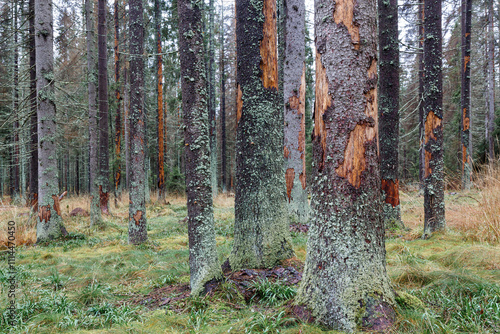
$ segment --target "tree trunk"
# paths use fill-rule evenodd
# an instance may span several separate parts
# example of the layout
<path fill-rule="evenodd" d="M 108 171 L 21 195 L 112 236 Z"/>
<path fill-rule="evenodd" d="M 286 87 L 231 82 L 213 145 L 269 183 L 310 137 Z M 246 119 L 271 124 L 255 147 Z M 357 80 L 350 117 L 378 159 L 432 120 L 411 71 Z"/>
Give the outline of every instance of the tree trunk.
<path fill-rule="evenodd" d="M 18 198 L 20 194 L 20 163 L 19 130 L 19 121 L 20 115 L 19 110 L 19 90 L 18 92 L 19 71 L 18 28 L 18 7 L 17 0 L 14 0 L 12 11 L 14 19 L 13 21 L 14 53 L 13 84 L 13 112 L 14 116 L 13 129 L 13 143 L 12 166 L 13 177 L 12 190 L 12 198 L 13 200 Z"/>
<path fill-rule="evenodd" d="M 493 0 L 488 0 L 488 39 L 487 43 L 488 47 L 488 112 L 487 120 L 488 118 L 488 134 L 487 138 L 488 150 L 488 160 L 490 163 L 494 161 L 494 132 L 495 110 L 495 88 L 494 65 L 494 54 L 495 44 L 494 33 L 493 10 Z"/>
<path fill-rule="evenodd" d="M 315 2 L 316 58 L 316 98 L 314 115 L 313 156 L 312 217 L 307 248 L 307 254 L 303 277 L 297 298 L 298 304 L 305 304 L 319 323 L 342 331 L 353 332 L 361 327 L 376 331 L 384 331 L 394 320 L 394 295 L 386 271 L 384 230 L 382 216 L 378 147 L 376 2 L 368 0 L 346 0 L 334 2 L 325 0 L 319 0 Z"/>
<path fill-rule="evenodd" d="M 30 165 L 30 205 L 32 208 L 33 212 L 37 212 L 38 208 L 37 204 L 38 200 L 38 138 L 37 126 L 38 120 L 37 114 L 36 69 L 35 29 L 35 14 L 34 10 L 35 2 L 34 0 L 29 0 L 29 43 L 30 53 L 29 57 L 30 73 L 30 107 L 31 115 L 30 119 L 31 123 L 30 130 L 31 134 L 30 157 L 31 160 Z"/>
<path fill-rule="evenodd" d="M 462 107 L 461 128 L 462 158 L 462 188 L 466 190 L 470 190 L 472 182 L 472 162 L 471 158 L 472 140 L 472 133 L 470 130 L 471 82 L 470 78 L 471 74 L 470 60 L 471 52 L 471 32 L 472 10 L 472 0 L 462 0 L 462 28 L 461 45 L 462 49 L 461 78 L 461 103 Z"/>
<path fill-rule="evenodd" d="M 129 171 L 130 161 L 130 133 L 129 135 L 130 130 L 129 111 L 130 107 L 129 94 L 130 90 L 128 77 L 129 73 L 129 63 L 130 62 L 126 61 L 124 71 L 124 106 L 123 110 L 124 116 L 124 134 L 125 146 L 124 144 L 125 150 L 125 167 L 126 171 L 125 172 L 126 178 L 125 183 L 126 189 L 130 189 L 130 175 Z"/>
<path fill-rule="evenodd" d="M 209 96 L 208 111 L 209 109 L 210 139 L 211 186 L 212 188 L 213 197 L 216 197 L 218 193 L 217 170 L 217 128 L 215 106 L 215 63 L 214 47 L 215 41 L 214 17 L 215 13 L 213 0 L 209 0 L 209 63 L 208 78 Z"/>
<path fill-rule="evenodd" d="M 221 125 L 221 184 L 222 192 L 225 193 L 227 192 L 227 150 L 226 127 L 226 99 L 225 78 L 224 47 L 224 36 L 223 21 L 224 23 L 223 9 L 221 9 L 221 18 L 220 41 L 221 48 L 220 53 L 220 64 L 221 90 L 220 119 Z"/>
<path fill-rule="evenodd" d="M 277 51 L 276 0 L 263 0 L 255 3 L 250 0 L 236 0 L 237 38 L 237 103 L 236 176 L 234 245 L 229 259 L 232 270 L 244 268 L 270 268 L 293 256 L 285 198 L 285 181 L 282 173 L 284 164 L 283 153 L 283 111 L 278 94 Z"/>
<path fill-rule="evenodd" d="M 159 198 L 162 199 L 165 197 L 165 180 L 164 163 L 165 159 L 164 156 L 165 152 L 164 141 L 164 121 L 163 98 L 163 74 L 161 34 L 161 19 L 160 2 L 159 0 L 155 0 L 155 22 L 156 28 L 157 58 L 157 100 L 158 122 L 158 184 Z"/>
<path fill-rule="evenodd" d="M 115 205 L 118 198 L 121 197 L 120 185 L 121 181 L 121 141 L 122 135 L 121 112 L 120 80 L 120 65 L 119 42 L 119 7 L 118 0 L 114 0 L 114 35 L 115 33 L 114 43 L 115 76 L 115 94 L 116 104 L 115 127 L 115 155 L 116 163 L 115 161 L 114 185 Z"/>
<path fill-rule="evenodd" d="M 400 212 L 398 160 L 399 136 L 399 61 L 398 8 L 397 0 L 378 0 L 379 34 L 379 103 L 379 136 L 381 185 L 384 198 L 383 211 L 384 228 L 403 228 Z"/>
<path fill-rule="evenodd" d="M 418 88 L 419 100 L 418 108 L 419 114 L 419 176 L 420 190 L 423 191 L 424 186 L 425 164 L 424 134 L 424 123 L 423 119 L 424 115 L 424 78 L 424 23 L 425 9 L 423 3 L 419 3 L 418 21 L 419 23 L 419 52 L 417 56 L 418 68 L 418 74 L 419 84 Z"/>
<path fill-rule="evenodd" d="M 211 180 L 211 169 L 209 129 L 210 125 L 208 116 L 206 86 L 204 71 L 204 53 L 202 31 L 202 12 L 199 3 L 193 0 L 182 0 L 178 2 L 179 24 L 179 45 L 181 65 L 182 105 L 183 112 L 186 172 L 186 184 L 188 215 L 188 227 L 190 258 L 189 257 L 191 291 L 191 295 L 198 295 L 204 291 L 207 283 L 222 278 L 221 268 L 218 262 L 216 247 L 213 213 L 213 206 Z"/>
<path fill-rule="evenodd" d="M 445 218 L 443 158 L 443 110 L 442 105 L 443 101 L 442 94 L 442 40 L 441 17 L 441 2 L 433 0 L 424 0 L 425 11 L 424 28 L 424 84 L 426 88 L 424 96 L 424 139 L 425 159 L 424 182 L 424 238 L 428 237 L 435 231 L 444 229 L 446 225 Z"/>
<path fill-rule="evenodd" d="M 99 205 L 98 170 L 98 163 L 99 139 L 97 123 L 97 98 L 96 85 L 97 79 L 95 55 L 94 19 L 93 0 L 85 0 L 86 23 L 87 55 L 88 81 L 89 127 L 89 177 L 90 197 L 91 201 L 90 208 L 90 226 L 101 225 L 101 211 Z"/>
<path fill-rule="evenodd" d="M 283 81 L 284 115 L 285 119 L 284 136 L 285 177 L 289 217 L 291 221 L 307 223 L 309 207 L 306 188 L 305 135 L 305 96 L 306 90 L 305 67 L 305 5 L 304 0 L 284 0 L 284 25 L 283 38 L 284 42 Z"/>
<path fill-rule="evenodd" d="M 109 173 L 108 132 L 108 94 L 107 61 L 107 49 L 106 44 L 107 36 L 106 13 L 106 0 L 98 0 L 98 89 L 99 111 L 99 168 L 100 176 L 98 181 L 99 185 L 99 196 L 101 212 L 105 214 L 109 214 L 108 202 L 109 200 Z"/>
<path fill-rule="evenodd" d="M 56 112 L 54 100 L 53 41 L 53 31 L 52 0 L 35 0 L 35 14 L 36 70 L 38 101 L 37 111 L 38 115 L 38 134 L 39 184 L 43 185 L 39 190 L 37 230 L 37 243 L 43 242 L 58 238 L 67 234 L 62 222 L 58 191 L 58 174 L 55 137 L 56 133 Z"/>
<path fill-rule="evenodd" d="M 129 216 L 129 243 L 134 244 L 144 243 L 147 239 L 145 195 L 145 185 L 147 182 L 145 170 L 145 152 L 147 148 L 145 145 L 145 133 L 144 94 L 144 62 L 143 58 L 144 40 L 143 7 L 142 0 L 129 0 L 129 25 L 130 47 L 130 89 L 129 144 L 130 166 L 129 171 L 130 175 Z"/>

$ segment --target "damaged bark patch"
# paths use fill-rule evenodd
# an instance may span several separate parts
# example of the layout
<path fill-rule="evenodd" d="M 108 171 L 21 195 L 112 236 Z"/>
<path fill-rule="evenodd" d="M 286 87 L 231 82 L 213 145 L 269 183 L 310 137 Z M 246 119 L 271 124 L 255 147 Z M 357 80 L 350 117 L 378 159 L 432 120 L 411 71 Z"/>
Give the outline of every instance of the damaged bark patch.
<path fill-rule="evenodd" d="M 300 172 L 299 178 L 303 189 L 305 190 L 306 188 L 306 176 L 304 172 L 303 172 L 301 174 Z M 305 167 L 304 165 L 303 169 L 305 172 Z M 305 160 L 304 163 L 305 164 Z"/>
<path fill-rule="evenodd" d="M 48 206 L 40 206 L 39 209 L 38 213 L 40 222 L 41 222 L 45 221 L 47 224 L 50 220 L 51 216 L 50 205 L 46 205 Z"/>
<path fill-rule="evenodd" d="M 60 201 L 61 198 L 56 195 L 52 195 L 52 198 L 54 202 L 54 209 L 59 216 L 61 216 Z"/>
<path fill-rule="evenodd" d="M 242 100 L 242 93 L 241 88 L 239 83 L 238 82 L 237 89 L 237 124 L 238 124 L 241 118 L 242 114 L 243 101 Z"/>
<path fill-rule="evenodd" d="M 277 49 L 276 8 L 276 0 L 264 0 L 263 11 L 265 19 L 263 26 L 263 38 L 260 44 L 260 56 L 261 54 L 260 69 L 262 70 L 261 77 L 264 88 L 273 88 L 278 89 L 278 76 Z"/>
<path fill-rule="evenodd" d="M 134 222 L 135 220 L 135 225 L 138 226 L 140 225 L 142 219 L 143 213 L 141 210 L 138 210 L 133 216 Z"/>
<path fill-rule="evenodd" d="M 394 181 L 390 179 L 388 180 L 382 179 L 381 186 L 382 189 L 385 193 L 385 203 L 387 203 L 394 207 L 398 206 L 400 204 L 399 193 L 399 180 Z"/>
<path fill-rule="evenodd" d="M 299 115 L 301 115 L 301 125 L 298 140 L 298 148 L 299 152 L 303 153 L 305 148 L 305 92 L 306 88 L 305 73 L 305 65 L 304 65 L 301 78 L 301 84 L 299 90 L 299 103 L 296 109 Z M 303 154 L 301 157 L 304 163 L 304 167 L 303 169 L 305 172 L 305 162 Z"/>
<path fill-rule="evenodd" d="M 326 127 L 323 116 L 332 103 L 330 95 L 328 94 L 329 88 L 329 84 L 325 68 L 321 62 L 321 55 L 317 50 L 316 55 L 316 81 L 315 94 L 316 98 L 315 102 L 314 123 L 314 138 L 318 138 L 321 144 L 323 157 L 320 161 L 320 169 L 322 169 L 325 161 L 326 143 Z"/>
<path fill-rule="evenodd" d="M 434 130 L 441 126 L 442 124 L 442 119 L 436 115 L 433 111 L 430 111 L 427 116 L 426 118 L 425 125 L 425 144 L 427 144 L 428 143 L 430 139 L 436 140 L 436 136 L 434 134 Z"/>
<path fill-rule="evenodd" d="M 463 173 L 465 169 L 465 165 L 469 162 L 469 158 L 467 153 L 467 149 L 465 145 L 462 144 L 462 171 Z"/>
<path fill-rule="evenodd" d="M 284 146 L 284 156 L 285 158 L 289 158 L 290 156 L 290 151 L 287 146 Z"/>
<path fill-rule="evenodd" d="M 365 143 L 367 140 L 367 124 L 357 124 L 353 131 L 352 130 L 349 136 L 349 140 L 346 148 L 344 152 L 344 160 L 335 171 L 339 176 L 347 179 L 350 184 L 359 189 L 361 182 L 361 173 L 366 169 L 365 152 Z"/>
<path fill-rule="evenodd" d="M 286 182 L 287 196 L 289 203 L 291 200 L 291 192 L 292 192 L 295 175 L 295 172 L 293 168 L 289 168 L 286 171 L 285 176 Z"/>
<path fill-rule="evenodd" d="M 343 24 L 347 29 L 351 37 L 352 44 L 353 44 L 355 49 L 359 51 L 360 44 L 359 25 L 354 22 L 354 0 L 337 0 L 335 5 L 334 14 L 334 20 L 337 25 Z"/>
<path fill-rule="evenodd" d="M 99 188 L 99 200 L 100 204 L 101 212 L 107 215 L 109 214 L 108 205 L 109 197 L 109 193 L 107 192 L 103 192 L 102 189 L 102 185 L 100 185 Z"/>
<path fill-rule="evenodd" d="M 466 116 L 467 110 L 466 108 L 463 108 L 463 131 L 466 131 L 470 129 L 470 118 Z"/>

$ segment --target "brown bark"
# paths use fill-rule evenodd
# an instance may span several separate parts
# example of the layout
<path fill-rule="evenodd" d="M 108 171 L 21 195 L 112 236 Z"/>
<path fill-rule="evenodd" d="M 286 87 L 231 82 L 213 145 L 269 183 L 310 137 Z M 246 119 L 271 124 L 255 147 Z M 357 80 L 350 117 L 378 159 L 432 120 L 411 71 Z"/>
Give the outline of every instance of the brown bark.
<path fill-rule="evenodd" d="M 38 136 L 37 125 L 38 121 L 37 114 L 36 76 L 36 66 L 35 33 L 35 16 L 34 7 L 35 5 L 34 0 L 29 0 L 29 37 L 30 53 L 29 57 L 30 73 L 30 107 L 31 115 L 30 119 L 31 125 L 30 129 L 31 133 L 30 158 L 30 205 L 32 208 L 33 212 L 37 212 L 38 184 Z"/>
<path fill-rule="evenodd" d="M 115 165 L 114 184 L 115 202 L 119 195 L 119 189 L 121 181 L 121 139 L 122 135 L 121 112 L 120 80 L 120 73 L 119 34 L 119 7 L 118 0 L 114 0 L 114 51 L 115 73 L 115 96 L 116 104 L 115 127 L 115 158 L 116 162 Z"/>
<path fill-rule="evenodd" d="M 161 19 L 160 2 L 159 0 L 155 0 L 155 11 L 156 31 L 157 57 L 157 100 L 158 122 L 158 181 L 159 197 L 164 199 L 165 193 L 165 179 L 164 164 L 165 158 L 164 154 L 165 150 L 164 144 L 165 140 L 164 135 L 164 121 L 163 98 L 163 68 L 162 59 L 161 28 Z"/>

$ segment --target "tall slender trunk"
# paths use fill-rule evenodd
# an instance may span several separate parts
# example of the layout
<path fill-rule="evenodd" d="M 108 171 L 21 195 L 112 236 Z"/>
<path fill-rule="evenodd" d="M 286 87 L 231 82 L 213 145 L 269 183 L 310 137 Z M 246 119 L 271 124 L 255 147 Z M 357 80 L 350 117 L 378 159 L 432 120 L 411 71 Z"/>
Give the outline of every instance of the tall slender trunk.
<path fill-rule="evenodd" d="M 220 118 L 221 126 L 221 182 L 222 192 L 225 193 L 227 192 L 227 150 L 226 127 L 226 104 L 225 73 L 225 65 L 224 58 L 225 54 L 224 47 L 224 32 L 223 25 L 224 19 L 223 12 L 223 8 L 221 8 L 221 18 L 220 41 L 221 48 L 220 53 L 220 63 L 221 91 Z"/>
<path fill-rule="evenodd" d="M 398 228 L 403 226 L 401 220 L 400 210 L 398 161 L 399 137 L 399 58 L 398 9 L 397 0 L 378 0 L 379 31 L 379 90 L 378 95 L 379 137 L 381 186 L 384 196 L 383 212 L 384 226 L 388 228 Z"/>
<path fill-rule="evenodd" d="M 114 41 L 115 81 L 115 97 L 116 103 L 115 126 L 115 159 L 114 188 L 115 206 L 117 201 L 121 196 L 120 183 L 121 185 L 121 141 L 122 135 L 121 112 L 120 78 L 120 63 L 119 44 L 120 40 L 119 21 L 119 5 L 118 0 L 114 0 Z"/>
<path fill-rule="evenodd" d="M 14 0 L 12 11 L 14 19 L 13 22 L 14 49 L 13 88 L 13 113 L 14 117 L 13 128 L 13 143 L 12 166 L 13 177 L 12 192 L 12 197 L 13 199 L 18 197 L 20 193 L 20 163 L 19 130 L 19 121 L 20 115 L 19 110 L 19 86 L 18 88 L 19 80 L 19 59 L 18 36 L 18 4 L 17 0 Z"/>
<path fill-rule="evenodd" d="M 283 76 L 284 132 L 284 156 L 285 162 L 284 166 L 288 208 L 290 220 L 302 223 L 307 223 L 309 209 L 306 186 L 305 137 L 305 95 L 306 91 L 305 64 L 305 5 L 304 0 L 283 0 L 283 24 Z"/>
<path fill-rule="evenodd" d="M 35 2 L 34 0 L 29 0 L 29 48 L 30 84 L 30 107 L 31 115 L 30 120 L 31 124 L 30 129 L 31 134 L 30 151 L 30 197 L 30 202 L 33 212 L 38 212 L 38 155 L 38 134 L 37 127 L 38 119 L 37 115 L 36 68 L 35 30 L 35 14 L 34 10 Z"/>
<path fill-rule="evenodd" d="M 237 58 L 237 121 L 236 160 L 235 227 L 233 249 L 229 259 L 232 270 L 244 268 L 265 268 L 272 267 L 294 255 L 289 230 L 287 210 L 285 200 L 285 181 L 282 173 L 284 164 L 283 153 L 283 131 L 284 117 L 278 90 L 277 28 L 276 19 L 276 0 L 263 0 L 256 5 L 252 0 L 236 0 Z"/>
<path fill-rule="evenodd" d="M 124 70 L 124 100 L 123 98 L 124 104 L 123 110 L 124 118 L 124 134 L 125 146 L 124 144 L 125 150 L 125 163 L 126 189 L 130 189 L 130 175 L 129 171 L 130 161 L 130 149 L 129 151 L 130 143 L 130 126 L 129 115 L 130 103 L 129 94 L 130 90 L 129 83 L 129 62 L 126 60 Z"/>
<path fill-rule="evenodd" d="M 213 0 L 209 0 L 209 69 L 208 73 L 209 99 L 208 110 L 209 108 L 210 140 L 210 150 L 211 172 L 211 182 L 212 192 L 214 197 L 218 195 L 217 168 L 217 130 L 215 106 L 215 66 L 214 68 L 215 62 L 214 48 L 215 40 L 214 17 L 215 13 Z"/>
<path fill-rule="evenodd" d="M 424 134 L 424 123 L 423 119 L 424 115 L 424 101 L 423 103 L 425 89 L 424 84 L 424 74 L 425 76 L 424 67 L 424 24 L 425 8 L 423 3 L 419 3 L 418 17 L 419 27 L 419 51 L 417 56 L 418 70 L 418 94 L 419 102 L 418 106 L 419 118 L 419 181 L 422 192 L 424 187 L 425 163 Z"/>
<path fill-rule="evenodd" d="M 462 18 L 461 47 L 462 51 L 461 66 L 461 104 L 462 108 L 461 127 L 462 159 L 462 188 L 468 190 L 471 188 L 472 166 L 471 154 L 472 142 L 472 133 L 470 130 L 470 126 L 471 86 L 471 82 L 470 78 L 471 74 L 470 60 L 471 52 L 471 36 L 472 0 L 462 0 Z"/>
<path fill-rule="evenodd" d="M 494 134 L 495 111 L 495 85 L 494 62 L 494 56 L 495 42 L 494 35 L 493 6 L 493 0 L 488 0 L 488 39 L 487 43 L 488 47 L 488 112 L 488 132 L 487 130 L 488 135 L 487 139 L 488 147 L 488 161 L 493 162 L 495 157 L 494 146 L 494 139 L 493 132 Z"/>
<path fill-rule="evenodd" d="M 424 28 L 424 81 L 426 89 L 424 96 L 424 139 L 425 159 L 424 182 L 424 238 L 428 237 L 435 231 L 446 228 L 445 217 L 443 155 L 443 115 L 442 74 L 442 53 L 441 2 L 433 0 L 424 0 L 425 11 Z"/>
<path fill-rule="evenodd" d="M 81 153 L 79 149 L 77 151 L 75 162 L 75 193 L 78 195 L 80 195 L 80 157 Z"/>
<path fill-rule="evenodd" d="M 147 148 L 145 144 L 145 132 L 144 93 L 144 62 L 143 58 L 144 42 L 144 38 L 143 7 L 142 0 L 129 0 L 130 72 L 130 98 L 129 133 L 129 147 L 130 163 L 129 174 L 130 178 L 129 211 L 129 243 L 134 244 L 144 243 L 147 239 L 145 195 L 145 187 L 147 183 L 145 169 L 145 153 Z"/>
<path fill-rule="evenodd" d="M 377 19 L 376 2 L 369 0 L 347 0 L 343 1 L 317 0 L 315 4 L 316 84 L 313 139 L 313 156 L 312 214 L 303 279 L 298 292 L 297 301 L 308 306 L 316 320 L 335 329 L 348 332 L 356 332 L 363 327 L 382 332 L 393 323 L 395 318 L 394 305 L 394 294 L 386 272 L 385 251 L 385 233 L 381 214 L 382 204 L 378 149 L 377 70 Z"/>
<path fill-rule="evenodd" d="M 37 230 L 37 243 L 48 241 L 67 234 L 62 222 L 58 191 L 58 174 L 55 137 L 56 133 L 56 112 L 54 99 L 53 42 L 53 31 L 52 0 L 35 0 L 35 15 L 36 69 L 38 100 L 37 110 L 38 114 L 38 130 L 39 184 L 43 185 L 39 190 Z"/>
<path fill-rule="evenodd" d="M 158 123 L 158 182 L 159 198 L 162 199 L 165 197 L 165 174 L 164 170 L 165 154 L 165 149 L 164 145 L 165 141 L 164 137 L 165 133 L 164 128 L 164 120 L 163 99 L 163 66 L 162 62 L 163 58 L 162 54 L 161 31 L 161 17 L 160 2 L 159 0 L 155 0 L 155 19 L 156 31 L 157 57 L 157 101 Z"/>

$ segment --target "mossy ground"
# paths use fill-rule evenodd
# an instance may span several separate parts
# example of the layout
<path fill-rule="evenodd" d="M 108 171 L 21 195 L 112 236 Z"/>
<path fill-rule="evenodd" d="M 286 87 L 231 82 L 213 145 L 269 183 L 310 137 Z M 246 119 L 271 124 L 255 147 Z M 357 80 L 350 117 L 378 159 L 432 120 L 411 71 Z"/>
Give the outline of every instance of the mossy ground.
<path fill-rule="evenodd" d="M 105 225 L 103 229 L 89 229 L 89 217 L 70 217 L 69 212 L 76 207 L 89 207 L 82 197 L 69 197 L 62 202 L 63 218 L 70 237 L 48 246 L 33 246 L 34 226 L 27 223 L 27 207 L 0 207 L 0 242 L 6 238 L 7 220 L 15 220 L 19 229 L 15 239 L 28 246 L 17 246 L 16 259 L 18 288 L 16 292 L 19 326 L 15 328 L 8 328 L 5 323 L 8 286 L 6 253 L 0 258 L 1 308 L 3 316 L 0 323 L 0 332 L 11 333 L 263 333 L 324 333 L 325 329 L 313 324 L 307 324 L 291 319 L 293 315 L 286 312 L 287 301 L 270 304 L 256 298 L 249 302 L 229 283 L 223 283 L 212 296 L 204 298 L 186 298 L 157 309 L 135 302 L 159 288 L 169 285 L 189 284 L 187 223 L 184 219 L 187 215 L 185 197 L 168 197 L 162 205 L 153 199 L 148 207 L 148 243 L 137 246 L 127 245 L 127 199 L 124 195 L 117 208 L 111 207 L 114 216 L 104 217 Z M 463 332 L 490 333 L 500 331 L 500 246 L 482 235 L 478 227 L 485 223 L 481 215 L 482 196 L 479 191 L 452 194 L 446 192 L 448 230 L 425 241 L 419 238 L 423 230 L 423 197 L 407 189 L 401 196 L 402 219 L 409 230 L 389 231 L 386 243 L 388 273 L 399 296 L 398 317 L 392 332 L 397 333 L 444 333 Z M 229 196 L 220 196 L 214 201 L 217 247 L 221 264 L 230 254 L 233 236 L 234 200 Z M 307 234 L 291 232 L 297 258 L 305 261 Z M 268 291 L 279 295 L 280 288 L 271 284 Z M 179 297 L 180 293 L 175 292 L 171 298 Z"/>

